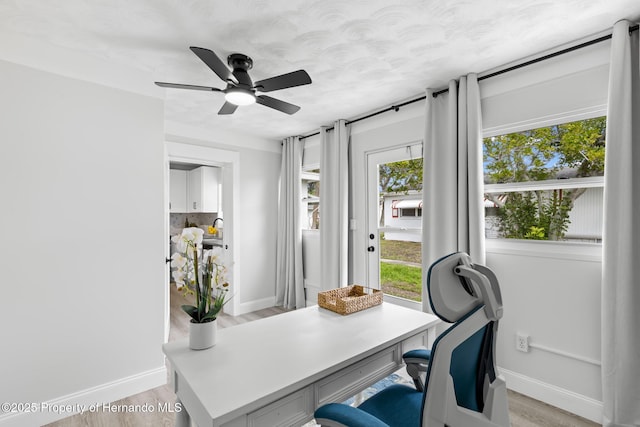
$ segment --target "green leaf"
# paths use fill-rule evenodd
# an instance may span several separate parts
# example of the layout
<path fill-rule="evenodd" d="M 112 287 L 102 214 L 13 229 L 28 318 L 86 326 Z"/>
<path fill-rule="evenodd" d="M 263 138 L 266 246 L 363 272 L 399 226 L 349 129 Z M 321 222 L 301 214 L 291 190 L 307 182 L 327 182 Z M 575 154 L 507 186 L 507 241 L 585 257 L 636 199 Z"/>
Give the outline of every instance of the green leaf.
<path fill-rule="evenodd" d="M 207 313 L 206 313 L 202 319 L 202 323 L 215 320 L 217 317 L 217 315 L 220 310 L 215 307 L 214 307 Z"/>
<path fill-rule="evenodd" d="M 184 312 L 186 313 L 194 320 L 198 323 L 201 323 L 201 320 L 198 314 L 198 309 L 195 307 L 191 305 L 182 305 L 181 307 Z"/>

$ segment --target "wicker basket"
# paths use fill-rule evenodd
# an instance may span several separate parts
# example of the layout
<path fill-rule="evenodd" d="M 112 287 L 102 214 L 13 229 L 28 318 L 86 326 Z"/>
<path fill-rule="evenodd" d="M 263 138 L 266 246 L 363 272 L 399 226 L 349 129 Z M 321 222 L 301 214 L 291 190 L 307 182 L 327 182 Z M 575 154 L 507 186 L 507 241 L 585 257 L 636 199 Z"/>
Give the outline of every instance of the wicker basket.
<path fill-rule="evenodd" d="M 353 285 L 318 293 L 318 305 L 324 308 L 338 313 L 344 315 L 363 310 L 382 303 L 383 292 L 373 289 L 371 294 L 365 293 L 365 288 L 360 285 Z"/>

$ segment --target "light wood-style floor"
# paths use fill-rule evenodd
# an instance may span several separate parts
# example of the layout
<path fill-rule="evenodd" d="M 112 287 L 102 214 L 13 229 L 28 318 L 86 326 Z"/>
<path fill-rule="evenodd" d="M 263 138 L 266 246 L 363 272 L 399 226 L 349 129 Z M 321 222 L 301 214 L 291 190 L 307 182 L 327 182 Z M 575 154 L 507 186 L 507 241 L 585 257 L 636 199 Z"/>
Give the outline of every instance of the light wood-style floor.
<path fill-rule="evenodd" d="M 154 408 L 155 412 L 132 412 L 122 411 L 118 412 L 100 411 L 75 415 L 47 425 L 49 427 L 110 427 L 114 426 L 133 427 L 147 426 L 152 427 L 174 425 L 175 414 L 158 410 L 160 404 L 167 404 L 172 405 L 175 400 L 175 396 L 170 385 L 164 385 L 130 397 L 114 402 L 113 405 L 140 405 Z M 515 392 L 508 392 L 511 421 L 513 427 L 591 427 L 597 424 Z M 188 333 L 188 317 L 179 307 L 186 302 L 181 294 L 172 285 L 171 298 L 171 316 L 170 341 L 186 337 Z M 285 309 L 274 307 L 239 316 L 233 317 L 224 314 L 219 317 L 219 327 L 227 327 L 282 313 Z"/>

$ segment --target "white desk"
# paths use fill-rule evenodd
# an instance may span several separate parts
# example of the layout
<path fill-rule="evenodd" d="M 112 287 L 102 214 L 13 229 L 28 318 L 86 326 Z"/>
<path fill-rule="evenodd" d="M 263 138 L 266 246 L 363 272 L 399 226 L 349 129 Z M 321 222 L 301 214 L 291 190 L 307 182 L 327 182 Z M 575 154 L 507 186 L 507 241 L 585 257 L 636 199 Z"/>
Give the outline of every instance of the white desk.
<path fill-rule="evenodd" d="M 429 346 L 435 337 L 434 326 L 441 321 L 435 316 L 386 303 L 379 306 L 345 316 L 314 306 L 219 330 L 216 345 L 210 349 L 199 351 L 189 350 L 187 339 L 165 344 L 163 349 L 171 364 L 174 389 L 184 409 L 177 416 L 177 425 L 189 425 L 190 419 L 198 426 L 231 427 L 244 426 L 285 426 L 300 425 L 312 419 L 314 410 L 325 403 L 343 401 L 400 368 L 403 352 L 421 345 Z"/>

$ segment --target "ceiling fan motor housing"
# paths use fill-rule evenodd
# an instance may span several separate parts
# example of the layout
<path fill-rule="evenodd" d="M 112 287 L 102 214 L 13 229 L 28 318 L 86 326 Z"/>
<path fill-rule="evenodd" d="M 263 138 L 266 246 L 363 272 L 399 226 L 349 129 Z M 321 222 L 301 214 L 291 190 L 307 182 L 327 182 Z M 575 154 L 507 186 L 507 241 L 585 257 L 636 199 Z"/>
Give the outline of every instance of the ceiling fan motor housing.
<path fill-rule="evenodd" d="M 250 92 L 253 93 L 253 83 L 247 71 L 253 67 L 253 60 L 246 55 L 238 53 L 234 53 L 229 55 L 227 59 L 229 66 L 233 69 L 233 74 L 239 83 L 237 87 Z"/>
<path fill-rule="evenodd" d="M 229 66 L 234 70 L 240 69 L 246 71 L 252 69 L 253 65 L 253 60 L 248 56 L 243 54 L 237 53 L 233 53 L 228 56 L 227 61 Z"/>

